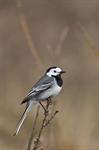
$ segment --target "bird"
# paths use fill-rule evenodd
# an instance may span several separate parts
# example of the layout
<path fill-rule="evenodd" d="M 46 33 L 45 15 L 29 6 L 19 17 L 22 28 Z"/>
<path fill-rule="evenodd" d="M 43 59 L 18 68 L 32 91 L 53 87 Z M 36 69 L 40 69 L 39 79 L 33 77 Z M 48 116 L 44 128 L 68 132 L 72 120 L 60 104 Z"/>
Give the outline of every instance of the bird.
<path fill-rule="evenodd" d="M 26 106 L 24 111 L 18 123 L 14 134 L 13 134 L 14 136 L 18 134 L 23 123 L 26 118 L 28 113 L 29 113 L 32 108 L 33 104 L 38 103 L 40 103 L 43 107 L 44 109 L 44 107 L 41 102 L 46 101 L 50 98 L 50 99 L 55 96 L 59 94 L 62 88 L 63 84 L 63 80 L 61 76 L 63 73 L 67 73 L 60 68 L 61 67 L 54 66 L 53 67 L 49 67 L 41 78 L 36 82 L 28 93 L 25 97 L 21 103 L 21 104 L 25 104 L 26 102 Z"/>

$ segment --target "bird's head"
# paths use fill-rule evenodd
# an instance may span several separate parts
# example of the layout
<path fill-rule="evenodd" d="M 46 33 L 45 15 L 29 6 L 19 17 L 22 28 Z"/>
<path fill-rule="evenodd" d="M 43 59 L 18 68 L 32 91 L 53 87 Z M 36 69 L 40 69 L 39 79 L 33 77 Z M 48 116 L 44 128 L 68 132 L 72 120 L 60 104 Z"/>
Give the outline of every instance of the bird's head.
<path fill-rule="evenodd" d="M 58 67 L 51 67 L 47 69 L 46 74 L 51 77 L 52 76 L 58 76 L 64 73 L 67 73 L 60 68 Z"/>

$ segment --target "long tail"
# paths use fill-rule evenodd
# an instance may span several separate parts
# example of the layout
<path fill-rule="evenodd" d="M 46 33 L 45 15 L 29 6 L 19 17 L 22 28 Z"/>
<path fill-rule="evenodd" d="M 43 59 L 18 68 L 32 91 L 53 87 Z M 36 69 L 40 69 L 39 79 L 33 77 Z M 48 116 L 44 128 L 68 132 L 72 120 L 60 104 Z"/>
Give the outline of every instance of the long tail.
<path fill-rule="evenodd" d="M 22 115 L 18 123 L 15 133 L 12 135 L 15 136 L 18 134 L 21 127 L 23 123 L 27 116 L 27 115 L 30 111 L 32 107 L 33 103 L 33 101 L 31 101 L 27 103 L 25 110 Z"/>

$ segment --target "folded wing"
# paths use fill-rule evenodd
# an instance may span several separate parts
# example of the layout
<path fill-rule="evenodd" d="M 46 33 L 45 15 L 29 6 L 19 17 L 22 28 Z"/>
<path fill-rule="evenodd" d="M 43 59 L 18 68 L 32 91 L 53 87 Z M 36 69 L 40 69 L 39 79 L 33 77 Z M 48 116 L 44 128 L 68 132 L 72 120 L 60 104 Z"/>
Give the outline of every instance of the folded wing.
<path fill-rule="evenodd" d="M 53 78 L 52 77 L 44 76 L 31 88 L 31 90 L 30 91 L 23 100 L 21 104 L 22 104 L 30 100 L 34 97 L 35 97 L 40 94 L 42 93 L 40 92 L 42 92 L 49 89 L 53 84 Z"/>

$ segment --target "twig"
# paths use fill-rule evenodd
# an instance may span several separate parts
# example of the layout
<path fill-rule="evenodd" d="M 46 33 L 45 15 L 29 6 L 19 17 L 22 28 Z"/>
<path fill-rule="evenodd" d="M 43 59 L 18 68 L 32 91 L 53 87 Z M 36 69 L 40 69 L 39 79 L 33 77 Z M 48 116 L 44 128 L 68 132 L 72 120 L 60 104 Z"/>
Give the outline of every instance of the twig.
<path fill-rule="evenodd" d="M 40 129 L 39 132 L 38 136 L 37 137 L 35 143 L 34 141 L 34 146 L 33 150 L 35 150 L 39 147 L 40 139 L 42 133 L 44 128 L 44 125 L 46 121 L 48 116 L 48 112 L 47 112 L 50 104 L 49 101 L 47 101 L 46 108 L 47 111 L 45 111 L 43 121 L 42 119 L 42 124 Z"/>
<path fill-rule="evenodd" d="M 49 123 L 50 125 L 50 122 L 54 119 L 55 115 L 60 111 L 56 110 L 52 116 L 51 115 L 50 120 L 49 118 L 45 124 L 44 125 L 45 128 Z"/>
<path fill-rule="evenodd" d="M 38 150 L 36 149 L 41 148 L 42 150 L 40 143 L 40 139 L 43 131 L 45 127 L 49 124 L 50 124 L 50 122 L 54 119 L 55 115 L 60 111 L 56 110 L 52 116 L 51 115 L 50 119 L 48 119 L 49 115 L 49 107 L 51 103 L 50 104 L 51 100 L 50 99 L 46 101 L 48 102 L 46 104 L 44 116 L 42 120 L 41 127 L 39 131 L 38 135 L 35 141 L 34 140 L 34 145 L 33 150 Z"/>
<path fill-rule="evenodd" d="M 38 105 L 37 110 L 34 122 L 32 129 L 32 130 L 29 140 L 27 150 L 30 150 L 31 148 L 32 142 L 34 137 L 34 133 L 37 121 L 39 115 L 40 105 L 39 107 Z"/>

